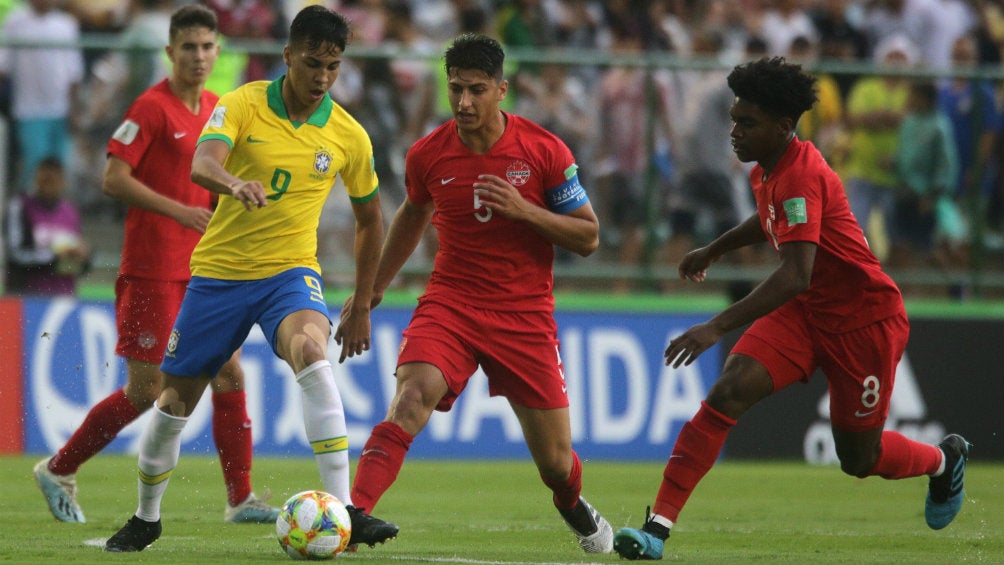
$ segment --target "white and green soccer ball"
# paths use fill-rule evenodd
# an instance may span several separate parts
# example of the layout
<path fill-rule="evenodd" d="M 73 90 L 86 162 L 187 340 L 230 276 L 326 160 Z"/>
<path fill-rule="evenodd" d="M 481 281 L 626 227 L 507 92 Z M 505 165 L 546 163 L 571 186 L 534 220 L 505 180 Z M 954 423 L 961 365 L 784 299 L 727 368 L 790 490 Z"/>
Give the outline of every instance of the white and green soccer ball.
<path fill-rule="evenodd" d="M 279 545 L 291 558 L 299 560 L 320 560 L 333 558 L 347 548 L 351 534 L 351 519 L 345 506 L 337 497 L 322 491 L 313 490 L 298 493 L 289 498 L 284 504 L 276 521 L 276 532 Z"/>

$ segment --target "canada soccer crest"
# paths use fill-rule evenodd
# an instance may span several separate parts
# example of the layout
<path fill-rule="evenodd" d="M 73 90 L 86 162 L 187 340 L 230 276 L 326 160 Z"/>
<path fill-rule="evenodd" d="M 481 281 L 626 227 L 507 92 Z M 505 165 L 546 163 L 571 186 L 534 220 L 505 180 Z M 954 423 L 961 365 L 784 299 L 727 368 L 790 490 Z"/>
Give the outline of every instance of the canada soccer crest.
<path fill-rule="evenodd" d="M 509 183 L 515 186 L 522 186 L 528 182 L 531 172 L 529 165 L 522 160 L 511 163 L 506 170 L 506 178 Z"/>
<path fill-rule="evenodd" d="M 332 155 L 328 150 L 321 148 L 315 154 L 314 164 L 313 166 L 315 171 L 321 174 L 326 174 L 331 166 L 332 160 Z"/>

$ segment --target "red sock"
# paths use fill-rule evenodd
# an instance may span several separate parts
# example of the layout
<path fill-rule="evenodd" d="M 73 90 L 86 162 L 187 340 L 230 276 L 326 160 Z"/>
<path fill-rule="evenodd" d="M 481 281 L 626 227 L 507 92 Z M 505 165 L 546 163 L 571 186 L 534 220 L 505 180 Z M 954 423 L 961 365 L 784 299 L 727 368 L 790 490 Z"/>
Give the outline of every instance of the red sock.
<path fill-rule="evenodd" d="M 556 508 L 561 509 L 568 510 L 572 508 L 577 504 L 582 487 L 581 476 L 581 463 L 577 454 L 573 449 L 572 454 L 572 468 L 569 477 L 562 481 L 549 479 L 541 475 L 544 484 L 552 490 L 553 494 L 553 502 Z"/>
<path fill-rule="evenodd" d="M 717 460 L 729 431 L 737 421 L 718 412 L 702 401 L 700 410 L 681 430 L 671 455 L 664 470 L 663 479 L 652 511 L 676 523 L 679 514 L 695 487 Z"/>
<path fill-rule="evenodd" d="M 875 475 L 887 479 L 899 479 L 934 474 L 940 466 L 943 455 L 940 449 L 936 446 L 913 441 L 895 431 L 883 431 L 881 441 L 881 449 L 878 461 L 868 475 Z"/>
<path fill-rule="evenodd" d="M 396 424 L 385 421 L 375 426 L 362 451 L 357 467 L 351 493 L 352 502 L 357 508 L 371 512 L 381 497 L 396 479 L 408 450 L 414 438 Z"/>
<path fill-rule="evenodd" d="M 247 499 L 251 492 L 250 471 L 251 473 L 253 445 L 251 423 L 247 415 L 245 391 L 212 393 L 213 411 L 213 437 L 220 460 L 227 491 L 228 504 L 234 507 Z"/>
<path fill-rule="evenodd" d="M 91 408 L 81 425 L 52 459 L 49 465 L 49 470 L 56 475 L 67 475 L 75 473 L 81 465 L 108 445 L 124 427 L 136 419 L 140 414 L 125 395 L 123 390 L 119 389 Z"/>

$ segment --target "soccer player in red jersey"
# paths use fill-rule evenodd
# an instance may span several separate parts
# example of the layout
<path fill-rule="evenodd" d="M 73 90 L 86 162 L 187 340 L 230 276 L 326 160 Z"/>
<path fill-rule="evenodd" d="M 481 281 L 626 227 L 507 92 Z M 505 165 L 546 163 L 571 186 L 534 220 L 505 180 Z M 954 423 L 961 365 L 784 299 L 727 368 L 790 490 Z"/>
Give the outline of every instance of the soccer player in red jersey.
<path fill-rule="evenodd" d="M 449 98 L 455 117 L 415 143 L 406 155 L 406 198 L 392 219 L 375 282 L 372 305 L 378 304 L 391 281 L 418 244 L 430 220 L 437 230 L 439 245 L 431 277 L 403 337 L 398 356 L 396 392 L 386 419 L 375 427 L 361 454 L 352 491 L 353 502 L 371 509 L 395 480 L 414 437 L 423 429 L 434 409 L 448 411 L 479 365 L 488 377 L 490 394 L 506 396 L 522 427 L 527 445 L 544 483 L 552 490 L 554 504 L 586 552 L 612 552 L 611 525 L 581 496 L 581 462 L 572 447 L 568 405 L 553 311 L 553 248 L 554 244 L 586 257 L 598 247 L 598 221 L 577 176 L 577 166 L 569 149 L 557 137 L 532 122 L 499 110 L 509 85 L 502 77 L 504 54 L 497 40 L 469 33 L 458 37 L 445 53 Z"/>
<path fill-rule="evenodd" d="M 660 559 L 672 525 L 695 487 L 717 459 L 729 431 L 739 417 L 756 402 L 793 383 L 806 380 L 820 367 L 828 380 L 833 437 L 843 472 L 858 477 L 877 476 L 893 479 L 930 475 L 925 517 L 930 528 L 944 528 L 961 509 L 964 470 L 970 446 L 960 435 L 950 434 L 937 446 L 915 442 L 896 432 L 883 430 L 892 394 L 895 370 L 908 341 L 909 325 L 899 289 L 881 269 L 849 207 L 841 182 L 812 143 L 799 140 L 794 134 L 797 121 L 816 102 L 815 78 L 781 58 L 762 59 L 735 67 L 727 81 L 736 98 L 731 108 L 733 151 L 742 162 L 757 162 L 749 175 L 758 212 L 704 247 L 689 252 L 678 265 L 681 278 L 702 283 L 710 266 L 725 253 L 767 240 L 779 255 L 779 266 L 746 297 L 670 341 L 665 353 L 667 364 L 687 366 L 728 332 L 752 322 L 727 357 L 721 374 L 695 416 L 683 427 L 667 463 L 652 512 L 641 529 L 623 528 L 615 534 L 614 547 L 621 557 L 632 559 Z"/>
<path fill-rule="evenodd" d="M 159 367 L 190 276 L 189 259 L 211 216 L 215 195 L 190 181 L 190 167 L 198 138 L 219 97 L 203 87 L 219 54 L 216 15 L 205 7 L 190 5 L 173 12 L 166 52 L 173 65 L 171 76 L 147 90 L 135 100 L 108 144 L 103 192 L 128 204 L 123 251 L 116 285 L 117 353 L 127 360 L 127 384 L 94 406 L 76 432 L 56 454 L 36 464 L 34 474 L 56 519 L 66 522 L 86 521 L 76 499 L 75 473 L 82 464 L 103 449 L 124 428 L 152 406 L 162 387 Z M 213 383 L 213 433 L 227 489 L 228 503 L 223 516 L 226 522 L 273 523 L 279 512 L 255 496 L 251 490 L 252 434 L 245 403 L 244 376 L 237 353 L 223 367 Z"/>

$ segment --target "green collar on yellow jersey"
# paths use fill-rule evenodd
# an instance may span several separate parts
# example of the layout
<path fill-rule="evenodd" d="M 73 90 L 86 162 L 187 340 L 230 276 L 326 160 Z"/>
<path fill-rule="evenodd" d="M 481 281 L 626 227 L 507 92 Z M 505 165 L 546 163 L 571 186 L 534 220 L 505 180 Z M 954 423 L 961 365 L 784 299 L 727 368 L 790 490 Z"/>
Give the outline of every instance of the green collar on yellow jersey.
<path fill-rule="evenodd" d="M 268 85 L 267 90 L 268 105 L 278 116 L 284 119 L 289 119 L 282 96 L 282 82 L 285 78 L 285 74 Z M 333 102 L 329 94 L 326 93 L 320 104 L 307 121 L 306 123 L 319 127 L 323 127 L 331 115 L 333 107 Z M 295 127 L 299 127 L 303 123 L 290 120 Z"/>

